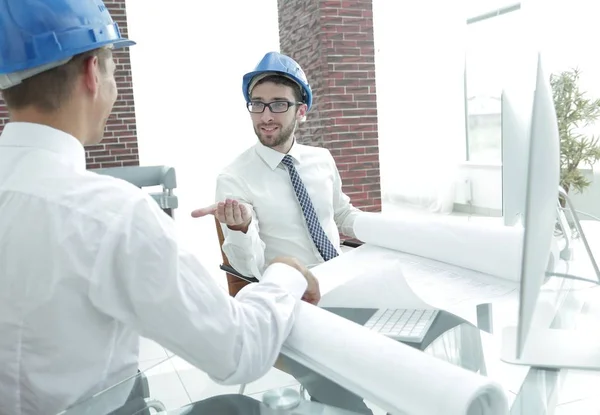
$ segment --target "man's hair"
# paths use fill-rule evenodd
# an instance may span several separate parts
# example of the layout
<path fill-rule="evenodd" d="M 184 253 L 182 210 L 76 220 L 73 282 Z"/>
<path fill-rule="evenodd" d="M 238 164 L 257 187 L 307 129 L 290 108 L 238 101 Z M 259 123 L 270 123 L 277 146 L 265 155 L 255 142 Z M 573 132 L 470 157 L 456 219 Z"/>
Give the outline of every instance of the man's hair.
<path fill-rule="evenodd" d="M 58 110 L 71 97 L 79 74 L 81 73 L 83 62 L 92 57 L 98 57 L 100 71 L 107 72 L 106 61 L 111 55 L 111 50 L 107 48 L 101 48 L 76 55 L 67 63 L 24 80 L 19 84 L 2 91 L 2 95 L 9 110 L 17 110 L 32 106 L 43 112 L 51 113 Z"/>
<path fill-rule="evenodd" d="M 299 84 L 295 82 L 289 78 L 281 75 L 269 75 L 259 80 L 253 88 L 263 83 L 267 82 L 271 82 L 275 84 L 288 86 L 292 88 L 295 99 L 298 102 L 305 102 L 303 95 L 302 89 Z"/>

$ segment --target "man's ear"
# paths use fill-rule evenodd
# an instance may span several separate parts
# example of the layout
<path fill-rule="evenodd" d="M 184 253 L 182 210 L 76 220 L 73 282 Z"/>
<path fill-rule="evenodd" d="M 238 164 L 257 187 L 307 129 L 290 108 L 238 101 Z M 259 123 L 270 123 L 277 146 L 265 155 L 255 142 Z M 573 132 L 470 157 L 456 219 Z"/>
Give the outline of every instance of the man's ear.
<path fill-rule="evenodd" d="M 297 120 L 301 122 L 305 120 L 307 111 L 308 108 L 306 104 L 301 104 L 298 109 L 297 112 Z"/>
<path fill-rule="evenodd" d="M 90 93 L 95 97 L 99 92 L 100 77 L 99 74 L 100 69 L 99 66 L 99 61 L 97 56 L 92 56 L 84 61 L 83 66 L 83 71 L 84 83 Z"/>

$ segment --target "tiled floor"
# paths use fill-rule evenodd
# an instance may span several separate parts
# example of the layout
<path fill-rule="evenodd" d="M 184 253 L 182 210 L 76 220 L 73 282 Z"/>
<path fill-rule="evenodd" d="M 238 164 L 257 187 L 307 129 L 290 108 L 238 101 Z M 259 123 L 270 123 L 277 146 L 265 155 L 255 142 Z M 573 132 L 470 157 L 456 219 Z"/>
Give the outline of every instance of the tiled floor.
<path fill-rule="evenodd" d="M 142 338 L 140 348 L 140 369 L 144 371 L 148 379 L 152 399 L 160 400 L 169 410 L 216 395 L 234 393 L 239 393 L 240 389 L 239 385 L 233 386 L 222 386 L 211 381 L 205 373 L 148 339 Z M 244 394 L 254 397 L 259 400 L 266 391 L 278 388 L 290 387 L 299 390 L 299 384 L 293 377 L 277 369 L 273 368 L 266 376 L 245 386 Z M 373 405 L 369 405 L 374 411 L 374 415 L 383 415 L 386 413 Z"/>
<path fill-rule="evenodd" d="M 600 415 L 600 399 L 596 397 L 592 397 L 585 400 L 576 401 L 571 403 L 559 405 L 555 410 L 554 415 Z"/>
<path fill-rule="evenodd" d="M 169 409 L 180 407 L 186 404 L 220 394 L 239 393 L 239 386 L 223 386 L 211 381 L 205 373 L 191 365 L 184 360 L 176 356 L 150 340 L 142 338 L 140 352 L 140 369 L 144 370 L 148 379 L 152 397 L 159 400 Z M 260 394 L 268 390 L 280 387 L 299 385 L 297 381 L 292 377 L 276 369 L 272 369 L 266 376 L 250 384 L 246 385 L 245 394 L 250 395 Z"/>
<path fill-rule="evenodd" d="M 600 396 L 597 395 L 600 388 L 600 373 L 595 372 L 573 371 L 567 374 L 566 381 L 560 391 L 558 402 L 560 402 L 553 415 L 600 415 Z"/>

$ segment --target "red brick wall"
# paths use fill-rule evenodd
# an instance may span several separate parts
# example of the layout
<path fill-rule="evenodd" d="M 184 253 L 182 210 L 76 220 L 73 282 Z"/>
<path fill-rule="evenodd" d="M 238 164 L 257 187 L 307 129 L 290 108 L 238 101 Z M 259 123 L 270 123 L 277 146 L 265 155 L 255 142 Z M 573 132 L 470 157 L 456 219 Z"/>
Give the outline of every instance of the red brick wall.
<path fill-rule="evenodd" d="M 310 0 L 278 0 L 280 46 L 281 52 L 292 57 L 301 65 L 309 80 L 314 94 L 313 106 L 305 122 L 299 127 L 298 140 L 304 143 L 328 148 L 334 157 L 344 184 L 343 188 L 355 206 L 368 211 L 381 211 L 381 200 L 374 54 L 372 0 L 341 1 Z"/>
<path fill-rule="evenodd" d="M 86 160 L 88 168 L 110 167 L 139 164 L 138 149 L 131 68 L 128 49 L 114 51 L 114 57 L 118 67 L 117 76 L 117 84 L 119 88 L 119 96 L 112 114 L 108 121 L 104 139 L 100 145 L 86 147 Z M 118 24 L 123 34 L 127 37 L 127 28 L 125 4 L 126 0 L 105 0 L 106 5 L 114 19 Z M 8 114 L 4 104 L 0 98 L 0 133 L 8 120 Z"/>

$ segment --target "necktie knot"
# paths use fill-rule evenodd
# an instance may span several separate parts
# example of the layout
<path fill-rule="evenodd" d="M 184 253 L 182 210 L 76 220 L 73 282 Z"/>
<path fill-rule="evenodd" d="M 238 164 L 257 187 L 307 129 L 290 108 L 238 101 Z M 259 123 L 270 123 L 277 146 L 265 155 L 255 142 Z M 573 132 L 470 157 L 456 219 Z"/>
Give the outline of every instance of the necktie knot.
<path fill-rule="evenodd" d="M 285 166 L 289 168 L 293 167 L 293 159 L 291 155 L 288 154 L 283 157 L 282 162 Z"/>

